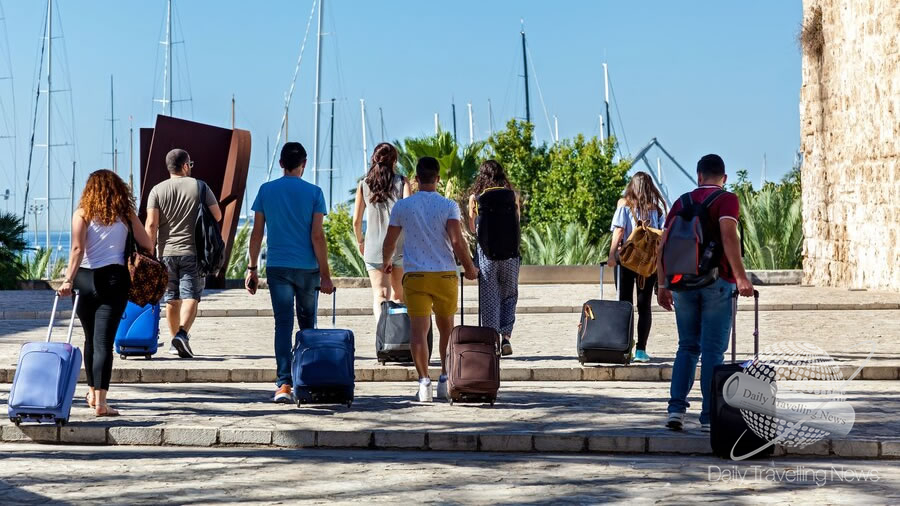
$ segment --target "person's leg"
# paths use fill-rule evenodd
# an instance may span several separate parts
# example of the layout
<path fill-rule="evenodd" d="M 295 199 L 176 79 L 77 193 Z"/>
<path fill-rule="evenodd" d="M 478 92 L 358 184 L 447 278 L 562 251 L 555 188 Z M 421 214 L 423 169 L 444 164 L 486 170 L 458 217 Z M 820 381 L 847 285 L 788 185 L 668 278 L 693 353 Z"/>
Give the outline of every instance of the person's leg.
<path fill-rule="evenodd" d="M 383 302 L 390 299 L 391 295 L 391 277 L 379 269 L 370 269 L 368 271 L 372 292 L 373 301 L 372 305 L 374 318 L 377 325 L 381 312 L 381 306 Z"/>
<path fill-rule="evenodd" d="M 296 313 L 298 325 L 300 329 L 311 329 L 317 326 L 319 289 L 321 282 L 321 276 L 319 270 L 307 270 L 295 269 L 292 276 L 294 291 L 294 296 L 296 299 Z"/>
<path fill-rule="evenodd" d="M 429 378 L 429 367 L 430 359 L 427 339 L 427 335 L 431 325 L 431 316 L 414 316 L 410 315 L 411 327 L 411 338 L 410 347 L 413 360 L 419 379 Z M 443 359 L 443 350 L 441 354 Z"/>
<path fill-rule="evenodd" d="M 616 274 L 613 276 L 617 279 L 618 287 L 617 301 L 626 301 L 633 304 L 634 300 L 635 275 L 634 272 L 624 267 L 618 266 L 615 270 Z"/>
<path fill-rule="evenodd" d="M 500 332 L 501 296 L 500 276 L 501 262 L 490 260 L 483 253 L 479 247 L 477 251 L 479 271 L 478 288 L 478 306 L 481 318 L 481 326 L 492 328 Z M 456 300 L 456 294 L 453 299 Z"/>
<path fill-rule="evenodd" d="M 670 399 L 668 405 L 668 414 L 679 413 L 684 414 L 689 406 L 687 397 L 694 383 L 697 362 L 700 354 L 701 319 L 703 310 L 698 291 L 673 292 L 678 334 L 678 347 L 675 358 L 670 386 Z"/>
<path fill-rule="evenodd" d="M 166 319 L 170 332 L 170 338 L 174 338 L 178 332 L 181 326 L 180 317 L 181 307 L 180 290 L 179 288 L 180 268 L 177 257 L 166 256 L 162 258 L 162 263 L 166 266 L 168 274 L 168 283 L 163 297 L 166 307 Z"/>
<path fill-rule="evenodd" d="M 425 291 L 427 282 L 426 273 L 407 273 L 402 281 L 411 324 L 411 332 L 410 349 L 413 360 L 420 382 L 430 377 L 428 372 L 430 359 L 427 341 L 427 335 L 430 327 L 433 302 L 431 295 Z"/>
<path fill-rule="evenodd" d="M 498 276 L 498 284 L 500 299 L 499 332 L 507 341 L 510 337 L 516 320 L 516 310 L 518 298 L 518 282 L 519 274 L 520 260 L 518 257 L 500 261 Z"/>
<path fill-rule="evenodd" d="M 170 335 L 173 339 L 178 332 L 181 326 L 180 316 L 182 307 L 182 301 L 179 299 L 173 299 L 166 302 L 166 320 L 170 331 Z"/>
<path fill-rule="evenodd" d="M 649 277 L 645 279 L 643 287 L 638 287 L 637 292 L 638 328 L 638 337 L 636 349 L 640 351 L 646 351 L 648 339 L 652 324 L 652 305 L 654 292 L 654 288 L 657 278 L 655 273 Z"/>
<path fill-rule="evenodd" d="M 458 310 L 459 279 L 454 271 L 445 273 L 432 273 L 430 290 L 434 300 L 435 321 L 439 334 L 439 351 L 441 362 L 442 375 L 446 375 L 447 369 L 447 357 L 449 338 L 454 326 L 454 317 Z"/>
<path fill-rule="evenodd" d="M 276 386 L 292 385 L 291 366 L 291 357 L 294 310 L 293 306 L 295 290 L 287 274 L 288 269 L 276 267 L 267 267 L 267 279 L 275 323 L 274 334 L 274 348 L 276 364 Z"/>
<path fill-rule="evenodd" d="M 180 315 L 180 326 L 187 332 L 189 332 L 196 318 L 198 310 L 198 306 L 205 286 L 205 278 L 200 275 L 196 259 L 197 258 L 193 256 L 180 257 L 181 271 L 181 276 L 179 281 L 180 289 L 180 297 L 182 301 Z"/>
<path fill-rule="evenodd" d="M 732 325 L 732 294 L 736 286 L 720 278 L 716 283 L 700 291 L 701 303 L 703 307 L 701 336 L 700 340 L 701 356 L 701 377 L 702 407 L 700 415 L 700 424 L 706 424 L 710 422 L 709 406 L 712 394 L 712 379 L 714 367 L 723 363 L 724 354 L 728 347 L 730 330 Z"/>
<path fill-rule="evenodd" d="M 94 316 L 98 306 L 95 290 L 94 275 L 91 269 L 82 268 L 77 272 L 74 282 L 74 288 L 79 291 L 79 299 L 76 313 L 81 323 L 85 338 L 83 354 L 84 366 L 87 383 L 89 390 L 86 400 L 92 408 L 96 402 L 95 391 L 95 378 L 93 373 L 94 347 L 95 340 Z"/>
<path fill-rule="evenodd" d="M 95 341 L 93 349 L 93 377 L 99 382 L 96 386 L 97 401 L 95 407 L 97 416 L 113 416 L 118 415 L 118 411 L 109 407 L 107 401 L 107 394 L 110 386 L 111 374 L 113 363 L 113 347 L 116 333 L 127 302 L 127 297 L 130 281 L 128 271 L 123 266 L 115 265 L 100 269 L 97 276 L 100 305 L 95 313 Z"/>
<path fill-rule="evenodd" d="M 402 281 L 404 274 L 404 270 L 402 266 L 398 265 L 394 265 L 390 277 L 390 282 L 392 293 L 391 301 L 392 300 L 398 303 L 402 303 L 405 301 Z"/>

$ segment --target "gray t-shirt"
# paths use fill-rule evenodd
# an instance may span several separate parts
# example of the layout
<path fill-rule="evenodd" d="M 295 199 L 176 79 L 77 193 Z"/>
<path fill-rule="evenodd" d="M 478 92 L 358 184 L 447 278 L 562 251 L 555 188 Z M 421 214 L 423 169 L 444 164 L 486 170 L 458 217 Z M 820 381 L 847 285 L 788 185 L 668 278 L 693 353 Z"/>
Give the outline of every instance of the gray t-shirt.
<path fill-rule="evenodd" d="M 199 202 L 198 181 L 191 177 L 175 177 L 158 184 L 151 189 L 148 199 L 147 209 L 159 209 L 160 218 L 157 242 L 160 256 L 187 256 L 196 255 L 196 250 L 194 234 Z M 205 205 L 210 206 L 217 205 L 217 201 L 211 190 L 203 182 L 203 187 L 207 189 L 205 197 Z"/>
<path fill-rule="evenodd" d="M 391 198 L 387 201 L 374 204 L 371 201 L 372 193 L 365 181 L 360 182 L 365 204 L 366 230 L 364 240 L 364 262 L 379 264 L 383 263 L 383 245 L 389 224 L 390 213 L 394 206 L 403 196 L 404 180 L 402 176 L 395 174 L 391 186 Z M 396 262 L 402 258 L 403 244 L 402 232 L 396 246 L 393 261 Z"/>

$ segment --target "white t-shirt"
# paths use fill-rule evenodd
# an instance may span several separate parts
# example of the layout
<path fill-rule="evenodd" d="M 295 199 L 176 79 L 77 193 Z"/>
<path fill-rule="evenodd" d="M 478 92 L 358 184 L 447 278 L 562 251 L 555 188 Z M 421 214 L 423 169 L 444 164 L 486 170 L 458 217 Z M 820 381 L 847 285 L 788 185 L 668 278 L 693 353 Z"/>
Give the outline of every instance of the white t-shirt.
<path fill-rule="evenodd" d="M 404 268 L 405 272 L 441 272 L 456 271 L 456 263 L 446 226 L 448 220 L 460 220 L 460 211 L 457 203 L 442 196 L 436 192 L 419 191 L 410 197 L 397 201 L 391 212 L 389 225 L 402 227 L 404 235 L 403 254 Z"/>

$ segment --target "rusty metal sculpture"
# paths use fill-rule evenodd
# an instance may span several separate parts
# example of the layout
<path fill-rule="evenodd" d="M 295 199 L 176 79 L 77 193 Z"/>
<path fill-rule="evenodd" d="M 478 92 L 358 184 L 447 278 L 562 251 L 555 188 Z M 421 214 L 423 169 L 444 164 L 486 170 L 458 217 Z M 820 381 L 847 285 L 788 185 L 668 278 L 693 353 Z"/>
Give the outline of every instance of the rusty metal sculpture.
<path fill-rule="evenodd" d="M 187 150 L 194 164 L 192 174 L 195 178 L 203 180 L 215 194 L 222 210 L 221 232 L 226 245 L 226 258 L 230 258 L 246 187 L 251 148 L 250 131 L 223 128 L 166 116 L 158 115 L 155 128 L 144 128 L 140 130 L 141 183 L 140 218 L 146 220 L 146 201 L 152 188 L 169 177 L 164 158 L 170 149 L 179 148 Z M 225 288 L 225 274 L 224 269 L 218 275 L 207 280 L 207 286 L 211 288 Z"/>

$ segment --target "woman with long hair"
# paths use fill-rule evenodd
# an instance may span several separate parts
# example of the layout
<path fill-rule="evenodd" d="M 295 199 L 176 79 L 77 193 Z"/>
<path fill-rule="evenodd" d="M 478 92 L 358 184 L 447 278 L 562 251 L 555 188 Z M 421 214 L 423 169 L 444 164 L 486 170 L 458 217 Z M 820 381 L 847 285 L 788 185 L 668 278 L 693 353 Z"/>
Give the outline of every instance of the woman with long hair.
<path fill-rule="evenodd" d="M 483 326 L 494 328 L 502 336 L 501 353 L 505 356 L 513 354 L 510 339 L 515 321 L 518 296 L 518 282 L 520 262 L 519 255 L 501 260 L 489 259 L 479 245 L 476 256 L 477 265 L 480 270 L 479 291 L 480 307 Z M 516 219 L 520 219 L 520 208 L 519 195 L 509 180 L 501 164 L 495 160 L 491 159 L 482 163 L 471 187 L 467 208 L 469 229 L 473 234 L 478 235 L 479 198 L 488 191 L 502 189 L 514 192 L 516 208 Z M 517 251 L 519 245 L 511 245 Z"/>
<path fill-rule="evenodd" d="M 117 416 L 119 412 L 108 405 L 107 399 L 113 360 L 113 345 L 117 329 L 126 306 L 130 283 L 130 276 L 126 264 L 125 252 L 130 228 L 138 245 L 149 251 L 153 246 L 135 212 L 135 206 L 130 190 L 118 175 L 108 170 L 97 170 L 89 176 L 78 207 L 72 218 L 70 257 L 64 281 L 58 292 L 60 296 L 70 296 L 74 289 L 79 291 L 79 303 L 76 312 L 85 333 L 84 364 L 89 390 L 85 399 L 97 416 Z"/>
<path fill-rule="evenodd" d="M 652 228 L 663 229 L 666 213 L 666 204 L 664 199 L 648 173 L 640 171 L 634 174 L 627 186 L 623 197 L 618 202 L 611 226 L 612 238 L 608 262 L 608 266 L 615 268 L 617 263 L 618 251 L 630 235 L 638 220 Z M 652 323 L 651 304 L 657 280 L 655 273 L 642 281 L 639 275 L 620 265 L 616 280 L 619 288 L 619 300 L 633 303 L 635 287 L 637 286 L 638 336 L 634 358 L 634 362 L 649 362 L 651 357 L 646 352 L 647 343 Z"/>
<path fill-rule="evenodd" d="M 388 229 L 391 210 L 397 201 L 410 196 L 411 188 L 409 180 L 395 171 L 398 155 L 396 148 L 391 143 L 380 143 L 375 148 L 371 158 L 370 169 L 357 188 L 354 207 L 353 224 L 359 250 L 365 261 L 373 292 L 373 313 L 377 323 L 381 310 L 381 303 L 390 299 L 401 303 L 403 299 L 402 236 L 398 243 L 393 260 L 393 270 L 389 276 L 383 272 L 382 246 Z M 363 221 L 365 217 L 366 229 L 363 233 Z"/>

